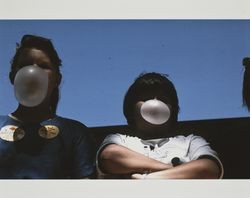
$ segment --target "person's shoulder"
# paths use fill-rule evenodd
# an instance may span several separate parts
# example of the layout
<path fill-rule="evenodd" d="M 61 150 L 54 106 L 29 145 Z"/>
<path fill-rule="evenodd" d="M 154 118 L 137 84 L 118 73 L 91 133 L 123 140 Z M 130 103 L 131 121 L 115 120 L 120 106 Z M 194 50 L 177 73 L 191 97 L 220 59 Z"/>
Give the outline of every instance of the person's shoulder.
<path fill-rule="evenodd" d="M 127 136 L 120 133 L 111 133 L 109 134 L 105 137 L 105 141 L 106 140 L 117 138 L 123 138 Z"/>
<path fill-rule="evenodd" d="M 76 139 L 82 137 L 89 137 L 90 135 L 90 133 L 89 128 L 79 121 L 78 121 L 74 119 L 64 117 L 60 116 L 57 116 L 55 119 L 55 120 L 61 128 L 66 139 L 71 137 L 72 138 Z"/>
<path fill-rule="evenodd" d="M 188 134 L 190 135 L 179 135 L 168 138 L 172 141 L 185 142 L 191 142 L 193 140 L 198 138 L 199 140 L 200 137 L 193 134 Z"/>
<path fill-rule="evenodd" d="M 195 135 L 192 133 L 191 133 L 187 135 L 179 135 L 173 136 L 170 138 L 184 139 L 191 139 L 197 137 L 201 137 L 196 135 Z"/>
<path fill-rule="evenodd" d="M 104 142 L 115 141 L 115 142 L 119 141 L 120 143 L 120 141 L 125 142 L 129 142 L 133 140 L 134 141 L 138 139 L 139 141 L 139 138 L 137 137 L 130 136 L 125 134 L 119 133 L 113 133 L 109 134 L 105 137 Z"/>
<path fill-rule="evenodd" d="M 198 135 L 192 134 L 190 134 L 186 136 L 182 135 L 180 135 L 173 137 L 173 139 L 171 140 L 181 142 L 186 142 L 188 144 L 206 144 L 207 142 L 207 140 L 203 137 Z"/>
<path fill-rule="evenodd" d="M 88 127 L 81 122 L 77 120 L 73 119 L 60 116 L 57 116 L 56 119 L 61 122 L 65 125 L 65 124 L 68 125 L 72 126 L 79 127 L 87 128 Z"/>

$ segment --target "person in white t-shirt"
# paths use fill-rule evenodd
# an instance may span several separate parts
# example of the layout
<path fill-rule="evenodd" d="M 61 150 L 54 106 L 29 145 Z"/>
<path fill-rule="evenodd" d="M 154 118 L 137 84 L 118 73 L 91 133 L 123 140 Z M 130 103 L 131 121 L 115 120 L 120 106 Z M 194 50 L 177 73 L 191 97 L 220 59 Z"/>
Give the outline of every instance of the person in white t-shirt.
<path fill-rule="evenodd" d="M 200 179 L 204 178 L 206 179 L 210 178 L 214 179 L 223 177 L 223 166 L 216 153 L 202 137 L 191 134 L 187 136 L 177 135 L 175 130 L 177 122 L 179 109 L 178 99 L 174 84 L 166 77 L 168 76 L 154 72 L 150 73 L 141 74 L 129 88 L 124 98 L 123 111 L 133 135 L 116 133 L 108 135 L 104 140 L 97 153 L 97 164 L 100 177 L 107 178 L 121 178 L 144 179 L 189 179 L 196 178 Z"/>

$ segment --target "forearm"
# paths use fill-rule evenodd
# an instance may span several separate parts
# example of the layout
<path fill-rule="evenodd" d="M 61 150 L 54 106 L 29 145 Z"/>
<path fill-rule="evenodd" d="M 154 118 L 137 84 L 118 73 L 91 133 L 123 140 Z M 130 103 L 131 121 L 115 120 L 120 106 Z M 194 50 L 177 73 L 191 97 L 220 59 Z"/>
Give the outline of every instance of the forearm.
<path fill-rule="evenodd" d="M 172 167 L 172 165 L 166 164 L 148 157 L 119 145 L 111 144 L 106 147 L 101 153 L 99 157 L 99 165 L 102 169 L 104 172 L 112 174 L 118 174 L 139 173 L 144 173 L 149 171 L 152 172 L 164 170 L 168 169 Z"/>
<path fill-rule="evenodd" d="M 196 160 L 186 163 L 182 164 L 173 168 L 148 174 L 146 177 L 148 179 L 215 179 L 219 178 L 220 174 L 220 172 L 219 168 L 215 162 L 209 159 L 198 159 L 200 160 Z M 133 178 L 138 179 L 142 179 L 143 175 L 134 175 Z"/>

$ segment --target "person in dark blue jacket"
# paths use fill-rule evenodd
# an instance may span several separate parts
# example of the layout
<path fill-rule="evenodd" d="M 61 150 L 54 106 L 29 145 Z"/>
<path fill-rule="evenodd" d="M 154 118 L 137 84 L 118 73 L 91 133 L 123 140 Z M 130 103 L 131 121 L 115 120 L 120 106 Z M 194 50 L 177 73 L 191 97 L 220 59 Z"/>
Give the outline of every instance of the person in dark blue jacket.
<path fill-rule="evenodd" d="M 11 70 L 9 74 L 9 78 L 15 89 L 15 94 L 19 102 L 17 109 L 8 115 L 4 116 L 0 116 L 0 178 L 3 179 L 32 179 L 87 178 L 91 178 L 95 170 L 94 160 L 95 156 L 95 151 L 87 127 L 81 123 L 77 121 L 61 117 L 56 115 L 56 111 L 59 98 L 59 87 L 62 77 L 60 71 L 61 61 L 50 39 L 33 35 L 23 35 L 21 42 L 17 46 L 16 52 L 11 62 Z M 42 92 L 36 81 L 42 74 L 46 77 L 40 82 L 45 83 L 43 97 L 35 100 L 32 95 L 22 96 L 25 92 Z M 41 72 L 32 83 L 32 76 L 36 71 Z M 21 77 L 25 71 L 27 76 Z M 25 85 L 22 89 L 20 87 L 22 83 Z M 20 84 L 17 79 L 21 78 Z"/>

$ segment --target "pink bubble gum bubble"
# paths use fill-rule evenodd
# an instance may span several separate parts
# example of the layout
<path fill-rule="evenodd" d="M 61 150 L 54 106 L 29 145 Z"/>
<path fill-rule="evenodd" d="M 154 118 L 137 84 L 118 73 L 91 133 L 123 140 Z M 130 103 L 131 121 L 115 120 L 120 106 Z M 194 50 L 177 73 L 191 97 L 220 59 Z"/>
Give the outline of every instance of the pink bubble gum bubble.
<path fill-rule="evenodd" d="M 163 124 L 163 123 L 167 122 L 170 116 L 170 110 L 167 104 L 166 104 L 161 101 L 156 99 L 151 99 L 153 100 L 149 100 L 143 103 L 141 107 L 140 112 L 143 118 L 144 119 L 148 122 L 152 124 L 159 125 Z"/>
<path fill-rule="evenodd" d="M 18 102 L 24 106 L 28 107 L 32 107 L 37 106 L 43 102 L 47 95 L 48 87 L 48 76 L 46 72 L 42 69 L 36 65 L 29 65 L 31 66 L 26 66 L 19 70 L 16 75 L 14 81 L 14 88 L 15 96 Z"/>

